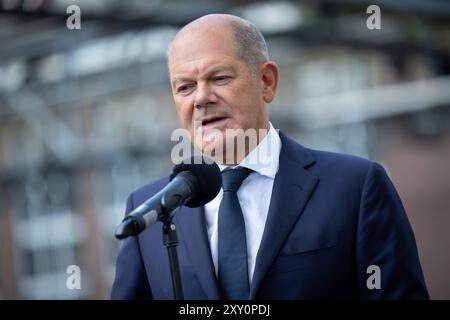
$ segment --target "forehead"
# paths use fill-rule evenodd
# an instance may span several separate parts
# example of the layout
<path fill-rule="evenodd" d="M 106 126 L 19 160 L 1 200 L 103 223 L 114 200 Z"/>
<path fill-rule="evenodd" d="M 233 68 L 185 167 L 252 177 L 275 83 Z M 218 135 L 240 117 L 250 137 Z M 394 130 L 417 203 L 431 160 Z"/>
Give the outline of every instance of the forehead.
<path fill-rule="evenodd" d="M 170 67 L 170 75 L 172 80 L 175 80 L 183 78 L 200 77 L 211 75 L 216 73 L 225 71 L 236 72 L 243 68 L 242 64 L 233 57 L 223 56 L 219 56 L 211 57 L 203 56 L 196 59 L 186 61 Z"/>
<path fill-rule="evenodd" d="M 210 30 L 195 30 L 191 32 L 186 32 L 176 38 L 171 45 L 168 58 L 169 72 L 172 73 L 176 70 L 184 69 L 188 70 L 190 66 L 203 67 L 217 62 L 217 60 L 224 60 L 229 64 L 238 59 L 236 53 L 233 37 L 229 30 L 219 30 L 215 28 Z"/>

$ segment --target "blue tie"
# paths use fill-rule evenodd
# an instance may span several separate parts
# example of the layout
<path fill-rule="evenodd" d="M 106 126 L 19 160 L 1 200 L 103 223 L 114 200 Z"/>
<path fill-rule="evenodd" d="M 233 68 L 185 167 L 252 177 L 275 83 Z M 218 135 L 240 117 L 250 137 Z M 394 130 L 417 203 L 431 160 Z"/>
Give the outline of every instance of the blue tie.
<path fill-rule="evenodd" d="M 245 226 L 242 210 L 237 196 L 237 192 L 243 181 L 253 170 L 241 167 L 236 169 L 226 168 L 222 173 L 222 178 L 223 198 L 220 204 L 218 220 L 218 275 L 223 294 L 226 299 L 233 300 L 241 300 L 248 299 L 249 295 L 249 284 L 248 271 L 247 250 Z"/>

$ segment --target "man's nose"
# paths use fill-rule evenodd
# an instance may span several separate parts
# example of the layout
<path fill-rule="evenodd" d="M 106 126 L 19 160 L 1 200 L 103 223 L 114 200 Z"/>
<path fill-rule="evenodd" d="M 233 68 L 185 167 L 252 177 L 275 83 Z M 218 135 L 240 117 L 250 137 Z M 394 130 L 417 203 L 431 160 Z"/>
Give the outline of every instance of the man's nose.
<path fill-rule="evenodd" d="M 211 86 L 207 84 L 198 84 L 194 100 L 194 107 L 198 107 L 199 108 L 208 106 L 209 104 L 213 104 L 217 102 L 217 96 Z"/>

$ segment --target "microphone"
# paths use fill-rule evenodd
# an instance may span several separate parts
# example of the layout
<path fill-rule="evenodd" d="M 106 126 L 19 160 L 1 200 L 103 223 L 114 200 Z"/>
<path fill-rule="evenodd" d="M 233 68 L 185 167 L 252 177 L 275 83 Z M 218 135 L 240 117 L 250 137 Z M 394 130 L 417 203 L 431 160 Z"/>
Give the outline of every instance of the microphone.
<path fill-rule="evenodd" d="M 205 161 L 204 157 L 194 156 L 186 160 L 175 166 L 170 177 L 170 182 L 161 190 L 136 208 L 124 218 L 122 222 L 116 229 L 115 234 L 116 238 L 121 239 L 131 236 L 135 236 L 148 227 L 159 221 L 165 222 L 172 218 L 174 211 L 183 205 L 190 207 L 198 207 L 207 203 L 216 197 L 220 190 L 222 182 L 221 179 L 221 173 L 218 165 L 211 160 Z"/>

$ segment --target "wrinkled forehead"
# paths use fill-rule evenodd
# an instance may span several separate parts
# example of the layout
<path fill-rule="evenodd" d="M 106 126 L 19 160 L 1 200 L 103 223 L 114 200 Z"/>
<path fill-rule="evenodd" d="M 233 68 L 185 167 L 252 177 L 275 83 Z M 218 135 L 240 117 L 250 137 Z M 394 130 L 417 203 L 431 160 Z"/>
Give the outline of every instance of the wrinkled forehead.
<path fill-rule="evenodd" d="M 179 64 L 181 64 L 198 59 L 203 56 L 209 56 L 213 55 L 218 56 L 222 55 L 229 56 L 236 56 L 233 34 L 228 28 L 210 28 L 206 29 L 198 28 L 191 30 L 186 30 L 180 34 L 178 34 L 171 44 L 169 51 L 168 59 L 169 69 Z"/>

